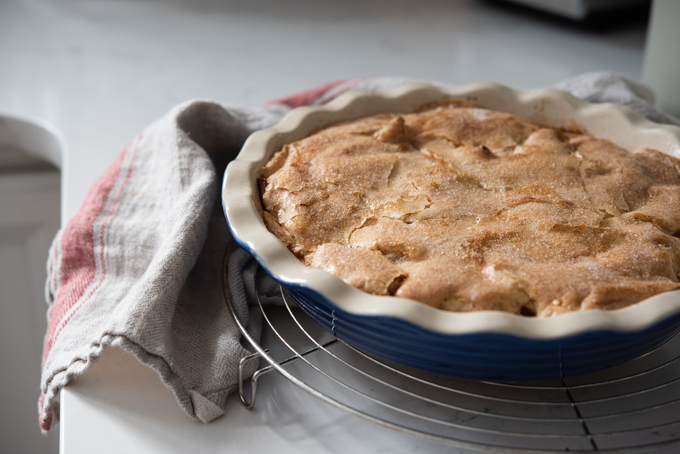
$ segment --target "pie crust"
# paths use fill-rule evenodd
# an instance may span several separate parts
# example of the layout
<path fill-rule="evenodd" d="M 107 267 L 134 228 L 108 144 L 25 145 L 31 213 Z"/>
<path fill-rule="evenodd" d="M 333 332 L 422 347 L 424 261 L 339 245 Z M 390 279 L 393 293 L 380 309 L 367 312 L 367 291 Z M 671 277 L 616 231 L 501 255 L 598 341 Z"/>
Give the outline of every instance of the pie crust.
<path fill-rule="evenodd" d="M 328 127 L 306 138 L 283 146 L 261 170 L 262 216 L 268 228 L 306 265 L 325 270 L 367 293 L 407 298 L 449 311 L 497 310 L 529 316 L 544 317 L 582 309 L 619 309 L 657 294 L 679 288 L 680 238 L 675 236 L 680 229 L 680 160 L 648 147 L 629 152 L 607 140 L 593 137 L 577 126 L 557 128 L 535 124 L 513 115 L 475 107 L 468 101 L 447 101 L 407 114 L 381 114 Z"/>

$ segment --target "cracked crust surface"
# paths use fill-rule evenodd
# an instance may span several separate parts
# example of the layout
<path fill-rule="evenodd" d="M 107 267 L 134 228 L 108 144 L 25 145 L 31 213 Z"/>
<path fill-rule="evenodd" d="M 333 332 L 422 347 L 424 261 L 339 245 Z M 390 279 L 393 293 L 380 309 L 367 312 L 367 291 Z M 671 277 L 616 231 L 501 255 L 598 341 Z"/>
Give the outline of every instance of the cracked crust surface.
<path fill-rule="evenodd" d="M 266 224 L 305 264 L 331 272 L 352 285 L 369 293 L 409 298 L 447 311 L 498 310 L 529 316 L 549 316 L 580 309 L 618 309 L 659 293 L 679 288 L 680 261 L 680 161 L 655 150 L 643 148 L 630 153 L 609 142 L 576 130 L 565 130 L 533 124 L 512 115 L 479 108 L 443 104 L 414 114 L 383 114 L 332 126 L 281 149 L 262 170 L 261 189 Z"/>

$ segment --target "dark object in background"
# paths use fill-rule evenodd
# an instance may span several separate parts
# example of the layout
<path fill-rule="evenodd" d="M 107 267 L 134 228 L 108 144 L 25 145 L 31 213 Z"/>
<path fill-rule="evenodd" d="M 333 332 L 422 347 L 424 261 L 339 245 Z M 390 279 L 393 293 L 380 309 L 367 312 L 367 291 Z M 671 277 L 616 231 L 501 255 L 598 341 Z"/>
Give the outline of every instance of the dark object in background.
<path fill-rule="evenodd" d="M 596 15 L 616 12 L 642 6 L 648 7 L 650 1 L 646 0 L 503 0 L 537 9 L 575 20 L 583 20 Z"/>
<path fill-rule="evenodd" d="M 651 0 L 478 0 L 481 2 L 510 16 L 532 17 L 535 21 L 574 32 L 592 34 L 608 34 L 614 31 L 646 30 L 650 16 Z"/>

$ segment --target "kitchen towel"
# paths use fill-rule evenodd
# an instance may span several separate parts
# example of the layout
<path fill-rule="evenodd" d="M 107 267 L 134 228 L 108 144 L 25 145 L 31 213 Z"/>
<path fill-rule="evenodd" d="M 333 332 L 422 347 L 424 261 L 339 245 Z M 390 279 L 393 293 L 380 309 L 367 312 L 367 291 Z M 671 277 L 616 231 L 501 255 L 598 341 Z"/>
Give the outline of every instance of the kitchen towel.
<path fill-rule="evenodd" d="M 175 108 L 137 135 L 88 193 L 79 211 L 58 233 L 49 252 L 46 296 L 49 307 L 49 322 L 45 338 L 38 423 L 45 433 L 58 421 L 58 391 L 73 378 L 85 372 L 108 346 L 117 346 L 135 355 L 140 361 L 156 370 L 164 384 L 171 389 L 182 409 L 191 417 L 206 423 L 222 415 L 226 397 L 238 387 L 238 360 L 249 352 L 225 305 L 222 281 L 223 258 L 229 247 L 228 295 L 234 307 L 254 338 L 259 338 L 261 322 L 259 311 L 247 310 L 255 301 L 255 287 L 267 301 L 277 300 L 277 285 L 257 268 L 256 262 L 245 252 L 231 244 L 229 232 L 222 212 L 220 193 L 222 175 L 228 162 L 234 158 L 251 132 L 273 125 L 294 107 L 322 104 L 349 90 L 383 91 L 413 80 L 391 77 L 378 77 L 336 82 L 255 108 L 223 105 L 207 101 L 190 101 Z M 618 102 L 629 106 L 655 121 L 673 123 L 678 121 L 652 108 L 653 95 L 649 89 L 620 75 L 594 72 L 568 80 L 554 86 L 592 102 Z"/>

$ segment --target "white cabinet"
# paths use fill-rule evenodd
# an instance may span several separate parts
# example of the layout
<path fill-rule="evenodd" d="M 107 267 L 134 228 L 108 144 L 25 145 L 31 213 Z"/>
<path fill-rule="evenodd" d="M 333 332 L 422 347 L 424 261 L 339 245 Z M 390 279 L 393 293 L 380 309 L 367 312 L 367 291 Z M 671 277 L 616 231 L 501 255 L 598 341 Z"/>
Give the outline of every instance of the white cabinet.
<path fill-rule="evenodd" d="M 2 406 L 0 413 L 0 452 L 9 454 L 20 453 L 56 453 L 58 449 L 58 430 L 48 436 L 41 435 L 38 424 L 37 402 L 39 397 L 39 383 L 43 337 L 46 329 L 46 306 L 43 289 L 46 276 L 45 266 L 48 250 L 52 240 L 59 227 L 60 213 L 60 175 L 58 171 L 34 168 L 5 174 L 0 167 L 0 399 Z"/>

